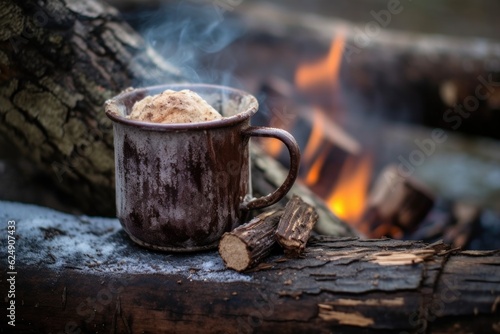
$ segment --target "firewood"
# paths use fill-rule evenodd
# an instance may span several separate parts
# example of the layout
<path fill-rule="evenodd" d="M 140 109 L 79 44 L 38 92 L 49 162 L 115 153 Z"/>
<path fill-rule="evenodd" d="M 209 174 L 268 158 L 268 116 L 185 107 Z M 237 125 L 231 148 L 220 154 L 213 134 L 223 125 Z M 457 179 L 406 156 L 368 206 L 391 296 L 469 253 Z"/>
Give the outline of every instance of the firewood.
<path fill-rule="evenodd" d="M 388 236 L 397 238 L 401 238 L 405 232 L 413 231 L 417 225 L 421 222 L 433 206 L 434 202 L 434 197 L 430 191 L 422 184 L 413 178 L 407 177 L 403 177 L 398 171 L 397 167 L 390 165 L 383 170 L 370 193 L 367 205 L 362 218 L 357 226 L 361 231 L 369 236 L 374 237 Z"/>
<path fill-rule="evenodd" d="M 294 195 L 292 199 L 286 205 L 284 213 L 280 219 L 276 233 L 276 237 L 279 244 L 284 248 L 287 255 L 296 256 L 300 255 L 304 250 L 312 230 L 315 224 L 318 220 L 318 215 L 314 207 L 306 203 L 299 197 Z"/>
<path fill-rule="evenodd" d="M 264 258 L 269 255 L 276 242 L 275 232 L 280 219 L 283 213 L 282 209 L 265 212 L 257 216 L 247 223 L 237 228 L 230 232 L 225 233 L 222 237 L 219 244 L 219 252 L 227 267 L 239 271 L 243 271 L 257 264 Z"/>
<path fill-rule="evenodd" d="M 264 124 L 285 129 L 290 132 L 296 134 L 296 138 L 303 153 L 301 160 L 300 176 L 307 186 L 322 198 L 327 198 L 332 189 L 339 180 L 343 164 L 350 159 L 359 157 L 362 153 L 362 145 L 344 129 L 342 125 L 333 120 L 332 116 L 318 108 L 312 108 L 308 105 L 294 100 L 294 96 L 298 94 L 282 80 L 275 77 L 270 77 L 263 84 L 259 91 L 267 97 L 261 107 L 268 119 L 263 120 Z M 266 148 L 267 152 L 274 156 L 286 166 L 289 159 L 280 145 L 277 152 Z M 328 177 L 324 177 L 326 169 Z"/>
<path fill-rule="evenodd" d="M 469 242 L 473 234 L 476 227 L 480 222 L 480 216 L 481 212 L 480 208 L 472 204 L 461 202 L 457 202 L 453 207 L 453 226 L 449 227 L 444 233 L 443 241 L 447 243 L 451 244 L 455 247 L 465 247 Z"/>
<path fill-rule="evenodd" d="M 473 40 L 466 38 L 451 38 L 421 34 L 412 34 L 411 38 L 404 33 L 387 31 L 369 37 L 355 27 L 350 28 L 346 22 L 317 15 L 305 15 L 301 12 L 260 3 L 246 6 L 242 17 L 245 21 L 253 44 L 258 36 L 262 41 L 279 40 L 273 48 L 269 47 L 268 54 L 289 54 L 296 48 L 300 48 L 306 39 L 308 48 L 316 59 L 321 59 L 332 42 L 332 36 L 337 37 L 340 30 L 344 33 L 345 42 L 339 81 L 344 89 L 355 87 L 356 101 L 352 108 L 372 110 L 375 103 L 378 107 L 378 116 L 392 120 L 398 119 L 410 122 L 421 123 L 424 119 L 427 126 L 454 130 L 456 122 L 442 122 L 443 114 L 448 108 L 445 104 L 451 103 L 455 100 L 461 103 L 469 96 L 476 96 L 475 89 L 481 82 L 498 82 L 498 70 L 492 71 L 490 65 L 497 56 L 498 43 Z M 474 112 L 463 123 L 459 131 L 491 136 L 498 139 L 498 113 L 494 112 L 496 106 L 500 106 L 500 90 L 491 88 L 491 92 Z M 448 82 L 460 85 L 452 88 L 454 97 L 444 97 L 442 85 Z M 250 56 L 251 52 L 247 51 L 246 55 L 252 60 L 249 72 L 255 68 L 255 58 Z M 401 66 L 413 70 L 403 71 L 390 71 Z M 424 85 L 417 90 L 412 86 L 416 82 L 420 82 Z M 283 67 L 284 59 L 278 59 L 275 66 Z M 296 62 L 304 62 L 304 58 L 297 55 Z M 247 46 L 248 41 L 243 38 L 239 43 Z M 402 118 L 401 108 L 408 110 Z M 287 56 L 287 62 L 293 63 L 291 56 Z M 384 73 L 391 73 L 390 80 Z M 297 31 L 301 32 L 301 37 L 297 38 Z M 468 63 L 467 70 L 462 64 Z M 229 48 L 228 53 L 235 51 Z M 265 66 L 271 67 L 268 61 Z"/>

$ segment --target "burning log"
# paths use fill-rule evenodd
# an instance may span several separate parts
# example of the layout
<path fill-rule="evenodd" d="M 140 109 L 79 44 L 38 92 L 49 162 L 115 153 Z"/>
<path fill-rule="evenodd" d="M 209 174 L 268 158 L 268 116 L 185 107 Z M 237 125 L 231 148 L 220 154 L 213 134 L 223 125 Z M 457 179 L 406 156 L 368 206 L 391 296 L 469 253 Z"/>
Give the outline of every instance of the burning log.
<path fill-rule="evenodd" d="M 318 221 L 315 226 L 315 231 L 321 234 L 336 236 L 355 236 L 359 234 L 350 226 L 341 220 L 332 212 L 324 201 L 300 182 L 296 182 L 290 191 L 280 203 L 283 207 L 285 205 L 284 201 L 292 199 L 293 194 L 298 195 L 305 202 L 315 207 L 319 217 Z M 280 185 L 286 176 L 286 171 L 282 165 L 265 153 L 258 146 L 252 146 L 251 149 L 253 189 L 259 195 L 264 195 L 270 193 Z"/>
<path fill-rule="evenodd" d="M 334 121 L 328 111 L 324 111 L 319 107 L 308 107 L 293 99 L 299 93 L 287 82 L 275 77 L 270 77 L 263 84 L 260 91 L 264 96 L 263 107 L 266 111 L 267 119 L 262 121 L 266 124 L 286 129 L 296 135 L 299 144 L 303 152 L 300 179 L 309 187 L 322 198 L 326 199 L 341 177 L 343 167 L 348 161 L 360 159 L 363 153 L 360 143 Z M 286 156 L 282 155 L 281 146 L 275 146 L 273 142 L 265 146 L 266 152 L 279 159 L 282 163 L 287 164 Z"/>
<path fill-rule="evenodd" d="M 283 212 L 282 210 L 275 210 L 263 213 L 254 218 L 248 223 L 238 227 L 232 231 L 224 234 L 221 239 L 219 245 L 219 253 L 227 267 L 239 271 L 244 271 L 259 263 L 263 259 L 269 255 L 276 242 L 275 232 Z"/>
<path fill-rule="evenodd" d="M 474 39 L 403 33 L 382 29 L 377 34 L 365 33 L 372 24 L 379 25 L 375 21 L 367 22 L 364 27 L 318 15 L 303 15 L 303 11 L 294 11 L 284 7 L 277 7 L 260 4 L 246 4 L 241 16 L 248 26 L 253 38 L 258 37 L 280 41 L 279 45 L 284 45 L 288 42 L 287 48 L 269 51 L 285 53 L 301 47 L 306 39 L 310 50 L 319 49 L 323 55 L 330 45 L 329 60 L 336 54 L 335 44 L 339 44 L 338 36 L 342 35 L 344 49 L 341 72 L 342 85 L 355 93 L 356 106 L 362 105 L 372 113 L 376 105 L 380 116 L 392 120 L 396 119 L 421 123 L 431 126 L 455 130 L 459 127 L 460 131 L 500 138 L 496 126 L 500 117 L 495 112 L 500 104 L 499 82 L 500 72 L 497 67 L 490 66 L 499 56 L 499 44 L 495 41 L 479 41 Z M 459 111 L 471 96 L 478 98 L 478 105 L 473 113 L 466 113 L 466 119 L 458 120 Z M 367 114 L 362 114 L 357 121 L 362 121 Z M 276 63 L 279 67 L 284 60 L 280 59 Z M 450 109 L 449 103 L 459 103 Z M 443 112 L 446 116 L 443 120 Z"/>
<path fill-rule="evenodd" d="M 458 202 L 453 206 L 452 213 L 453 220 L 452 218 L 453 225 L 451 226 L 445 231 L 443 241 L 447 243 L 451 244 L 455 247 L 465 247 L 469 242 L 474 232 L 476 226 L 481 221 L 479 220 L 481 211 L 477 206 L 471 204 Z"/>
<path fill-rule="evenodd" d="M 296 256 L 302 254 L 314 226 L 318 219 L 318 215 L 313 207 L 302 201 L 301 197 L 295 196 L 287 203 L 284 213 L 280 220 L 276 234 L 278 243 L 284 248 L 287 255 Z"/>
<path fill-rule="evenodd" d="M 381 173 L 374 185 L 369 197 L 365 211 L 362 218 L 357 225 L 358 229 L 367 235 L 374 237 L 388 236 L 397 238 L 401 238 L 404 233 L 414 230 L 427 214 L 433 206 L 434 200 L 433 196 L 427 188 L 412 178 L 406 178 L 400 175 L 396 166 L 388 166 Z"/>

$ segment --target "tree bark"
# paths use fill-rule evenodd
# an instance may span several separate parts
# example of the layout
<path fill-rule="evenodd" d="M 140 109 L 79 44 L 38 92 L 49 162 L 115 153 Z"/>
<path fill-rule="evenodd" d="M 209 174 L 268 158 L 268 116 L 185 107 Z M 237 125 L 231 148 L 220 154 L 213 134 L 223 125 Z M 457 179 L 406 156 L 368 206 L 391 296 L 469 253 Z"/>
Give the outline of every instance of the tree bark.
<path fill-rule="evenodd" d="M 312 237 L 302 258 L 288 259 L 278 252 L 272 255 L 255 271 L 242 274 L 226 269 L 216 251 L 185 255 L 154 252 L 139 247 L 129 240 L 116 219 L 91 218 L 60 214 L 51 210 L 0 201 L 2 219 L 16 220 L 16 330 L 27 333 L 92 332 L 130 333 L 153 332 L 202 333 L 328 333 L 332 332 L 367 333 L 497 333 L 500 308 L 500 251 L 460 251 L 439 243 L 428 245 L 416 241 L 376 240 L 360 240 L 353 238 Z M 9 284 L 4 278 L 0 283 L 0 291 L 8 291 Z M 7 247 L 1 247 L 0 256 L 7 260 Z"/>
<path fill-rule="evenodd" d="M 0 3 L 0 133 L 39 169 L 51 176 L 54 183 L 76 201 L 83 211 L 89 213 L 114 214 L 114 170 L 111 122 L 105 116 L 102 106 L 105 101 L 131 85 L 145 85 L 160 82 L 176 82 L 182 78 L 173 66 L 163 60 L 121 19 L 115 9 L 97 0 L 84 1 L 60 0 L 40 2 L 26 0 L 20 1 L 8 0 Z"/>
<path fill-rule="evenodd" d="M 293 198 L 289 201 L 285 207 L 285 210 L 281 218 L 276 231 L 276 238 L 279 244 L 284 248 L 285 252 L 288 256 L 296 257 L 302 254 L 306 246 L 308 240 L 311 234 L 312 230 L 318 219 L 318 215 L 313 206 L 306 203 L 298 196 L 293 196 Z"/>

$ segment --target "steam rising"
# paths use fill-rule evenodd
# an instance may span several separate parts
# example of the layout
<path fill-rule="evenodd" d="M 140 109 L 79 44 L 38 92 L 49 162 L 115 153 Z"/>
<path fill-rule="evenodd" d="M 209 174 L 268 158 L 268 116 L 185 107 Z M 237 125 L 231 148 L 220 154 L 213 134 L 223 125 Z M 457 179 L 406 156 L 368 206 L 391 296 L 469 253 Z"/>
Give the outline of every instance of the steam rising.
<path fill-rule="evenodd" d="M 243 34 L 244 30 L 231 13 L 234 7 L 222 6 L 217 2 L 205 2 L 197 0 L 191 0 L 173 4 L 165 4 L 161 8 L 150 11 L 132 19 L 139 22 L 137 28 L 151 46 L 163 57 L 177 67 L 189 82 L 199 82 L 238 86 L 232 74 L 237 65 L 236 60 L 224 58 L 224 64 L 221 65 L 221 60 L 218 53 Z M 143 86 L 140 81 L 136 86 Z"/>

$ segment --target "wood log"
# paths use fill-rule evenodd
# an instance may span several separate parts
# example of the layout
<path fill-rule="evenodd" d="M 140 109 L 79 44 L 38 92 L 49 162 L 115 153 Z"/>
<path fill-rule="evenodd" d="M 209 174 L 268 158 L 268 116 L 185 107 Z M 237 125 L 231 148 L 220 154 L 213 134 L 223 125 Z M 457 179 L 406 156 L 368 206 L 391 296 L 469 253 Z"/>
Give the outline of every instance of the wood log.
<path fill-rule="evenodd" d="M 301 197 L 293 196 L 287 204 L 277 227 L 276 234 L 276 238 L 278 242 L 284 249 L 286 254 L 290 256 L 298 256 L 303 253 L 312 230 L 318 219 L 318 214 L 312 206 L 302 201 Z"/>
<path fill-rule="evenodd" d="M 448 227 L 444 233 L 443 241 L 457 247 L 463 248 L 469 243 L 477 227 L 480 223 L 480 215 L 481 211 L 479 207 L 470 203 L 456 202 L 452 209 L 452 226 Z"/>
<path fill-rule="evenodd" d="M 370 193 L 362 219 L 355 225 L 364 233 L 369 236 L 374 237 L 389 236 L 397 238 L 402 238 L 403 234 L 409 232 L 414 231 L 417 226 L 423 219 L 433 206 L 434 201 L 434 197 L 430 191 L 424 185 L 412 178 L 403 176 L 395 165 L 390 165 L 381 172 Z"/>
<path fill-rule="evenodd" d="M 291 84 L 277 77 L 269 77 L 263 84 L 258 95 L 263 95 L 263 102 L 260 106 L 263 110 L 260 121 L 265 125 L 283 128 L 294 134 L 303 153 L 301 160 L 300 179 L 317 194 L 323 198 L 327 198 L 330 194 L 341 176 L 344 164 L 349 160 L 360 158 L 363 153 L 360 143 L 333 120 L 335 116 L 331 110 L 323 109 L 306 104 L 298 99 L 299 93 Z M 286 152 L 281 145 L 277 146 L 267 142 L 265 148 L 267 153 L 275 157 L 286 166 L 288 160 Z"/>
<path fill-rule="evenodd" d="M 500 279 L 498 275 L 500 251 L 455 251 L 441 243 L 427 245 L 417 241 L 375 240 L 360 240 L 353 238 L 311 237 L 303 258 L 285 260 L 278 254 L 267 259 L 268 269 L 242 274 L 226 269 L 216 251 L 188 255 L 153 252 L 135 245 L 124 233 L 117 220 L 62 214 L 49 209 L 0 201 L 1 221 L 16 220 L 16 330 L 25 333 L 99 332 L 124 333 L 158 332 L 197 333 L 307 333 L 347 332 L 352 333 L 493 333 L 497 332 L 500 312 Z M 8 291 L 8 281 L 1 279 L 0 291 Z M 7 259 L 7 247 L 0 247 L 0 257 Z M 0 328 L 11 329 L 3 318 Z"/>
<path fill-rule="evenodd" d="M 249 222 L 236 228 L 233 231 L 225 233 L 221 238 L 218 249 L 219 253 L 227 267 L 241 272 L 250 268 L 256 265 L 271 253 L 273 247 L 276 243 L 276 238 L 275 233 L 280 219 L 283 214 L 283 210 L 274 210 L 262 213 L 254 218 Z"/>
<path fill-rule="evenodd" d="M 336 217 L 324 203 L 323 198 L 327 198 L 343 170 L 342 166 L 347 160 L 361 157 L 361 147 L 359 143 L 320 111 L 311 109 L 302 105 L 294 99 L 297 92 L 289 83 L 275 76 L 271 76 L 264 81 L 256 96 L 264 96 L 260 107 L 263 112 L 256 114 L 257 122 L 262 125 L 283 128 L 295 134 L 302 152 L 300 175 L 301 182 L 297 182 L 287 199 L 290 200 L 295 193 L 315 207 L 319 215 L 319 220 L 314 229 L 320 234 L 335 235 L 357 235 L 356 231 Z M 264 146 L 265 152 L 274 157 L 286 166 L 288 159 L 286 154 L 281 145 L 277 147 L 266 142 Z M 277 174 L 269 179 L 278 179 L 273 183 L 278 186 L 282 177 L 273 171 L 283 169 L 270 161 L 273 166 L 269 166 L 267 173 Z M 252 171 L 258 175 L 263 171 L 258 171 L 266 165 L 258 158 Z M 255 155 L 261 156 L 258 150 Z M 312 174 L 311 169 L 316 169 Z M 257 188 L 262 188 L 261 184 Z"/>

